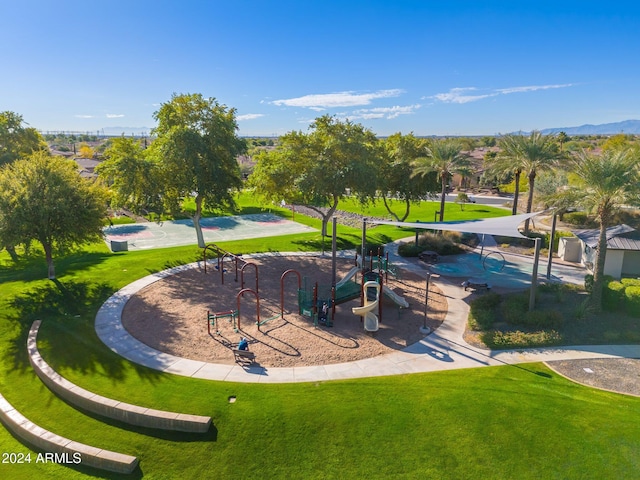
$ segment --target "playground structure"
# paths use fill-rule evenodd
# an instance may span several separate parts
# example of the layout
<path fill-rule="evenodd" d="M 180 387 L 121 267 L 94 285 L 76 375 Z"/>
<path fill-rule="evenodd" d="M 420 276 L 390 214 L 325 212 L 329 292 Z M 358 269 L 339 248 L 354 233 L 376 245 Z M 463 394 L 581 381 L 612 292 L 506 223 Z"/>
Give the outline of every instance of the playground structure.
<path fill-rule="evenodd" d="M 366 297 L 372 296 L 366 294 L 371 285 L 367 289 L 366 284 L 369 280 L 378 284 L 380 292 L 388 297 L 401 308 L 408 308 L 409 304 L 403 297 L 397 294 L 385 284 L 389 279 L 389 273 L 394 278 L 398 278 L 398 269 L 388 261 L 388 254 L 383 257 L 379 248 L 377 255 L 370 251 L 368 256 L 363 259 L 356 252 L 353 266 L 346 276 L 333 285 L 321 285 L 316 281 L 311 288 L 307 278 L 304 279 L 304 287 L 298 291 L 299 314 L 312 318 L 315 326 L 321 323 L 332 327 L 335 316 L 336 306 L 357 298 L 361 298 L 361 304 L 366 301 Z M 382 321 L 382 302 L 378 301 L 375 306 L 379 309 L 376 318 L 376 331 L 377 323 Z M 321 311 L 324 305 L 330 308 L 330 315 L 324 318 L 324 323 Z M 357 281 L 359 273 L 361 280 Z"/>
<path fill-rule="evenodd" d="M 284 318 L 284 285 L 285 277 L 291 273 L 296 274 L 298 279 L 298 289 L 300 289 L 301 277 L 297 271 L 290 269 L 284 272 L 280 278 L 281 292 L 280 313 L 270 316 L 265 319 L 261 319 L 259 288 L 259 272 L 258 265 L 252 262 L 247 262 L 239 255 L 228 252 L 214 244 L 208 244 L 203 249 L 203 265 L 204 273 L 207 273 L 207 251 L 213 251 L 217 256 L 217 263 L 215 267 L 220 273 L 221 281 L 224 286 L 224 278 L 227 271 L 224 267 L 224 262 L 225 258 L 230 258 L 235 267 L 235 281 L 237 282 L 240 275 L 240 289 L 236 295 L 236 310 L 231 310 L 216 312 L 207 311 L 207 330 L 209 335 L 211 335 L 211 330 L 214 326 L 214 333 L 220 336 L 220 320 L 226 320 L 232 324 L 233 329 L 237 334 L 241 329 L 241 299 L 247 294 L 252 294 L 256 300 L 256 323 L 258 330 L 266 323 L 279 317 Z M 253 267 L 255 275 L 255 289 L 245 288 L 245 280 L 244 275 L 246 267 Z"/>
<path fill-rule="evenodd" d="M 364 283 L 363 288 L 367 293 L 364 297 L 364 305 L 360 307 L 353 307 L 351 312 L 364 318 L 364 330 L 370 332 L 376 332 L 379 328 L 379 320 L 377 315 L 373 312 L 380 304 L 380 296 L 381 284 L 374 280 L 371 280 Z M 375 291 L 374 300 L 370 300 L 369 290 L 373 288 Z"/>
<path fill-rule="evenodd" d="M 306 277 L 302 288 L 301 274 L 292 268 L 283 272 L 280 279 L 280 313 L 261 321 L 260 313 L 259 278 L 258 266 L 252 262 L 247 262 L 239 255 L 228 252 L 214 244 L 206 245 L 203 250 L 203 260 L 204 272 L 207 272 L 207 252 L 213 252 L 217 257 L 217 263 L 215 267 L 220 273 L 221 283 L 224 284 L 225 272 L 225 258 L 234 263 L 235 281 L 240 277 L 241 288 L 236 297 L 237 310 L 231 310 L 211 313 L 207 311 L 207 330 L 211 335 L 211 327 L 215 326 L 215 333 L 220 334 L 219 319 L 226 319 L 233 324 L 234 331 L 239 332 L 241 328 L 241 318 L 240 314 L 241 300 L 247 292 L 256 298 L 256 324 L 259 331 L 262 324 L 279 317 L 284 319 L 284 279 L 290 274 L 296 274 L 298 282 L 298 314 L 311 318 L 315 326 L 321 324 L 332 328 L 337 305 L 360 297 L 362 305 L 368 307 L 362 316 L 365 321 L 365 331 L 378 331 L 378 325 L 382 320 L 382 303 L 379 298 L 382 292 L 401 308 L 408 308 L 409 304 L 404 298 L 398 295 L 386 285 L 390 274 L 396 278 L 399 271 L 389 262 L 388 254 L 383 258 L 379 248 L 376 257 L 371 250 L 368 257 L 364 255 L 364 236 L 363 240 L 363 258 L 359 259 L 357 252 L 353 267 L 342 280 L 336 283 L 336 226 L 334 217 L 332 258 L 333 278 L 331 285 L 319 285 L 317 281 L 310 290 Z M 255 289 L 245 288 L 244 272 L 247 267 L 255 268 Z M 365 287 L 366 282 L 374 282 L 377 286 L 376 302 L 369 302 L 369 291 L 373 286 Z M 370 311 L 377 307 L 378 311 L 377 316 Z M 361 273 L 361 283 L 358 282 L 358 273 Z"/>

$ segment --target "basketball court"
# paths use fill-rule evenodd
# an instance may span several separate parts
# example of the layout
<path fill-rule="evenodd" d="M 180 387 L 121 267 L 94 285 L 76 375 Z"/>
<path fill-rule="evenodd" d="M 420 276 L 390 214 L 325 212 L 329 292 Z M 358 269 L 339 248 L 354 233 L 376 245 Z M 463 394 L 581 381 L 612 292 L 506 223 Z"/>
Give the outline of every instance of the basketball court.
<path fill-rule="evenodd" d="M 140 250 L 197 244 L 197 239 L 193 221 L 189 220 L 168 221 L 159 223 L 151 222 L 110 226 L 104 229 L 106 243 L 114 250 Z M 200 219 L 205 242 L 212 243 L 253 238 L 285 235 L 312 232 L 317 230 L 270 213 L 223 217 L 212 217 Z"/>

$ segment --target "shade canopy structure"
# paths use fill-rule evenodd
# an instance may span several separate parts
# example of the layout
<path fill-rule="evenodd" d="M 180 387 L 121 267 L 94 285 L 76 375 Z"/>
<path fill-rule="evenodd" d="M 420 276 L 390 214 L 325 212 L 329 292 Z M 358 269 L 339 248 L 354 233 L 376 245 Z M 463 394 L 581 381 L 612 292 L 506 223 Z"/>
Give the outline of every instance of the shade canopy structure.
<path fill-rule="evenodd" d="M 392 225 L 409 228 L 448 231 L 453 231 L 465 233 L 469 233 L 493 235 L 518 238 L 528 238 L 521 234 L 518 228 L 523 222 L 544 212 L 533 212 L 530 213 L 483 219 L 462 221 L 442 222 L 402 222 L 382 220 L 366 219 L 364 221 L 369 224 L 379 224 Z"/>

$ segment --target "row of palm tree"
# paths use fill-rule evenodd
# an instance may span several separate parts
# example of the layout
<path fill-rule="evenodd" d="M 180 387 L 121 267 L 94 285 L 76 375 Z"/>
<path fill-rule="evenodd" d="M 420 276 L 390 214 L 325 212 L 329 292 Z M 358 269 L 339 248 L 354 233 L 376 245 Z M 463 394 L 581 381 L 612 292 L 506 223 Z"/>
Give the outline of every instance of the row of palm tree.
<path fill-rule="evenodd" d="M 519 197 L 520 178 L 524 173 L 528 181 L 528 195 L 525 212 L 530 213 L 533 206 L 536 177 L 540 172 L 561 169 L 571 173 L 571 183 L 544 200 L 546 204 L 559 210 L 570 207 L 583 209 L 595 215 L 598 222 L 600 231 L 594 275 L 592 305 L 596 310 L 600 310 L 607 242 L 606 231 L 611 224 L 615 210 L 622 205 L 640 205 L 640 149 L 631 147 L 608 149 L 599 154 L 582 151 L 574 156 L 562 151 L 561 140 L 552 135 L 544 135 L 535 131 L 528 135 L 514 134 L 502 136 L 499 140 L 499 153 L 485 165 L 488 171 L 500 177 L 513 177 L 515 185 L 512 214 L 516 215 Z M 436 171 L 442 184 L 441 197 L 440 221 L 444 221 L 444 206 L 447 183 L 454 173 L 470 175 L 472 165 L 460 142 L 455 139 L 432 140 L 424 156 L 413 160 L 413 176 L 423 176 Z M 526 233 L 529 229 L 528 219 L 524 228 Z"/>

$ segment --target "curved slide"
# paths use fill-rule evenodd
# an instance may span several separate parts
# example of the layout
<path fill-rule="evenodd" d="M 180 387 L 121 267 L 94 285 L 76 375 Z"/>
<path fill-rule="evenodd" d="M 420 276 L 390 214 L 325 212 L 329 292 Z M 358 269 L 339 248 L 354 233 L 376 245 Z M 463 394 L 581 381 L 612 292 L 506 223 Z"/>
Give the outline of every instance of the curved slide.
<path fill-rule="evenodd" d="M 409 304 L 404 297 L 400 296 L 397 294 L 392 290 L 386 286 L 384 286 L 383 289 L 383 293 L 398 305 L 403 308 L 408 308 Z"/>
<path fill-rule="evenodd" d="M 364 330 L 373 332 L 379 330 L 379 321 L 377 315 L 373 311 L 378 305 L 380 297 L 380 286 L 378 282 L 374 281 L 369 281 L 364 284 L 365 292 L 369 287 L 376 288 L 376 299 L 370 302 L 365 294 L 364 305 L 360 307 L 353 307 L 351 313 L 364 317 Z"/>

